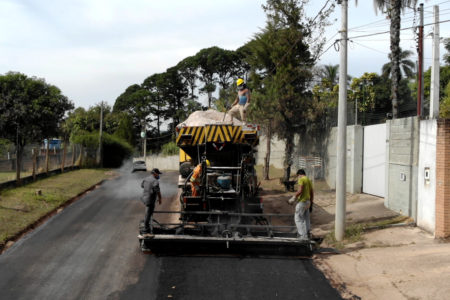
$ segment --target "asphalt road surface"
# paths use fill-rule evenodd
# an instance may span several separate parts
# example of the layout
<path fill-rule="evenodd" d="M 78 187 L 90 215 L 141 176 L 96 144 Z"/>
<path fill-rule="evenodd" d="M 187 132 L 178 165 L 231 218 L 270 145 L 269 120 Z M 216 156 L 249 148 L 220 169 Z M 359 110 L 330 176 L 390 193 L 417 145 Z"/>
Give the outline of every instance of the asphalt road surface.
<path fill-rule="evenodd" d="M 122 169 L 122 177 L 106 182 L 50 219 L 44 224 L 20 240 L 0 256 L 0 299 L 216 299 L 340 299 L 339 295 L 308 259 L 240 258 L 233 257 L 163 256 L 143 254 L 140 250 L 137 238 L 139 221 L 143 219 L 144 207 L 139 198 L 142 192 L 140 182 L 149 173 L 130 173 L 130 169 Z M 176 195 L 177 172 L 165 172 L 161 177 L 161 188 L 164 204 L 156 207 L 160 210 L 165 210 Z"/>

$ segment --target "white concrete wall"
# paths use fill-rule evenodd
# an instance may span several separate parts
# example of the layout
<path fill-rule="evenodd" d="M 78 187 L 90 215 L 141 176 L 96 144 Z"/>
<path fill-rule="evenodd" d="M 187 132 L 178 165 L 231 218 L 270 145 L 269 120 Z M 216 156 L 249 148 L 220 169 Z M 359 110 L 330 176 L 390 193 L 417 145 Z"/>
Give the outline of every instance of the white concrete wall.
<path fill-rule="evenodd" d="M 347 192 L 352 193 L 361 193 L 362 185 L 362 168 L 363 134 L 363 128 L 359 125 L 354 125 L 350 126 L 347 126 L 347 150 L 346 173 L 347 171 L 346 188 Z M 325 179 L 330 188 L 335 189 L 336 185 L 336 167 L 337 145 L 337 127 L 333 127 L 330 132 L 328 140 L 327 152 L 328 154 L 328 161 L 325 170 Z"/>
<path fill-rule="evenodd" d="M 390 209 L 413 218 L 417 221 L 417 187 L 419 140 L 419 119 L 415 117 L 404 118 L 386 121 L 387 133 L 386 137 L 387 141 L 386 183 L 386 187 L 385 206 Z"/>
<path fill-rule="evenodd" d="M 418 202 L 417 225 L 425 229 L 426 230 L 434 233 L 435 227 L 435 208 L 436 186 L 436 145 L 437 123 L 435 119 L 433 120 L 424 120 L 420 121 L 419 153 L 418 174 Z M 429 168 L 430 176 L 429 181 L 425 180 L 425 168 Z"/>
<path fill-rule="evenodd" d="M 161 170 L 179 170 L 179 155 L 168 156 L 158 155 L 150 155 L 146 157 L 146 162 L 147 170 L 150 170 L 154 168 L 157 168 Z"/>
<path fill-rule="evenodd" d="M 285 141 L 281 140 L 274 136 L 271 142 L 271 147 L 270 164 L 279 169 L 283 169 L 284 154 L 285 148 Z M 259 140 L 259 144 L 257 150 L 256 165 L 264 165 L 264 159 L 266 155 L 267 151 L 267 139 L 265 135 L 261 135 Z"/>

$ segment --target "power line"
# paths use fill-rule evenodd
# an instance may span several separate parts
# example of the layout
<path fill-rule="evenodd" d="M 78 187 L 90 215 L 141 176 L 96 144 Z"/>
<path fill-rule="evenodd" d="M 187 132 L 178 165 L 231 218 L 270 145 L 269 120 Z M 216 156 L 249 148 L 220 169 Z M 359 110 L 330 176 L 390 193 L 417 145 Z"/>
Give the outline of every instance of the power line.
<path fill-rule="evenodd" d="M 388 53 L 378 50 L 374 48 L 372 48 L 368 46 L 362 44 L 358 42 L 350 40 L 350 42 L 354 43 L 361 46 L 374 51 L 387 55 L 388 55 Z"/>
<path fill-rule="evenodd" d="M 337 40 L 330 45 L 329 46 L 328 48 L 318 55 L 317 59 L 318 59 L 324 54 L 333 46 L 335 45 L 338 40 Z"/>
<path fill-rule="evenodd" d="M 356 26 L 348 29 L 350 31 L 358 31 L 354 29 L 368 27 L 381 27 L 385 25 L 389 25 L 390 21 L 386 19 L 382 19 L 382 20 L 375 21 L 365 24 Z M 413 20 L 417 17 L 415 15 L 413 16 L 409 16 L 402 18 L 401 17 L 401 22 L 405 22 L 408 21 Z M 450 10 L 450 8 L 445 8 L 440 10 L 440 15 L 441 17 L 443 15 L 442 12 Z M 411 11 L 413 12 L 408 12 L 402 15 L 407 15 L 412 13 L 416 13 L 416 11 Z M 449 1 L 445 1 L 440 3 L 440 4 L 445 3 L 449 3 L 450 1 L 450 0 Z M 434 6 L 435 5 L 431 6 L 427 6 L 426 8 L 429 8 Z M 432 14 L 434 12 L 428 12 Z M 433 16 L 427 16 L 431 18 Z"/>
<path fill-rule="evenodd" d="M 358 38 L 371 36 L 383 34 L 390 33 L 389 29 L 388 31 L 378 32 L 370 34 L 363 35 L 351 37 L 347 38 L 349 39 L 353 39 Z M 450 19 L 446 20 L 440 21 L 436 23 L 432 23 L 424 24 L 423 26 L 435 25 L 436 24 L 450 22 Z M 418 26 L 411 26 L 413 27 L 401 28 L 400 31 L 411 29 L 414 29 Z"/>

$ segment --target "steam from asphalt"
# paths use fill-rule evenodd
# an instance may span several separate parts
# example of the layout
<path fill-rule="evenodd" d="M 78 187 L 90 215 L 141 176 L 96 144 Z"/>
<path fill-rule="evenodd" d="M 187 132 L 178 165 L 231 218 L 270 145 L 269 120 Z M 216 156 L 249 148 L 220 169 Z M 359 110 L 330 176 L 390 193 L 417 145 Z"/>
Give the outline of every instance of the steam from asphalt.
<path fill-rule="evenodd" d="M 140 196 L 141 198 L 143 190 L 141 187 L 141 183 L 144 178 L 150 174 L 149 172 L 140 172 L 132 173 L 132 159 L 130 159 L 125 161 L 120 168 L 116 170 L 120 175 L 117 183 L 114 187 L 115 195 L 120 198 L 127 199 L 131 198 L 137 200 L 135 201 L 140 201 Z"/>
<path fill-rule="evenodd" d="M 130 160 L 125 161 L 120 168 L 115 170 L 121 175 L 116 185 L 114 185 L 114 191 L 116 196 L 120 198 L 129 199 L 131 198 L 137 201 L 141 201 L 140 199 L 143 193 L 141 186 L 142 181 L 147 177 L 151 175 L 150 171 L 144 172 L 140 171 L 138 172 L 132 173 L 132 159 L 128 159 Z M 160 179 L 160 187 L 161 193 L 163 198 L 173 197 L 177 195 L 178 189 L 176 182 L 174 185 L 173 179 L 170 181 L 168 177 L 172 178 L 174 176 L 173 172 L 179 173 L 175 171 L 169 171 L 169 173 L 163 170 L 161 170 L 163 173 Z M 149 169 L 149 166 L 146 167 Z"/>

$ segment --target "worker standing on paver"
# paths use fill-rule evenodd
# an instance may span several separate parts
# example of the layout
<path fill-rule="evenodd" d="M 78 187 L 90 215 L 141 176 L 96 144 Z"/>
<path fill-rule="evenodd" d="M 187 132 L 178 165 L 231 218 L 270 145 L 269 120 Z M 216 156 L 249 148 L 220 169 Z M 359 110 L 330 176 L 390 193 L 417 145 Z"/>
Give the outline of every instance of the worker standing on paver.
<path fill-rule="evenodd" d="M 200 163 L 194 168 L 193 173 L 190 179 L 191 184 L 191 188 L 192 196 L 199 196 L 201 179 L 202 171 L 202 163 Z M 207 167 L 210 167 L 210 163 L 209 160 L 206 160 L 206 163 Z"/>
<path fill-rule="evenodd" d="M 246 112 L 248 107 L 250 103 L 250 91 L 242 78 L 238 78 L 237 83 L 238 93 L 236 98 L 232 105 L 232 107 L 229 112 L 232 116 L 237 114 L 239 112 L 241 119 L 245 124 L 246 120 Z"/>
<path fill-rule="evenodd" d="M 310 230 L 310 212 L 312 212 L 312 206 L 314 198 L 314 193 L 312 184 L 310 180 L 306 175 L 304 169 L 299 169 L 297 172 L 299 189 L 295 196 L 297 203 L 295 209 L 295 220 L 300 240 L 307 240 L 311 237 Z"/>
<path fill-rule="evenodd" d="M 151 170 L 151 175 L 142 181 L 141 186 L 144 189 L 142 199 L 141 197 L 142 202 L 146 205 L 146 212 L 144 222 L 144 230 L 142 233 L 147 234 L 152 232 L 152 226 L 151 228 L 152 221 L 152 217 L 155 207 L 156 197 L 160 205 L 161 203 L 161 196 L 159 184 L 159 178 L 162 173 L 156 168 Z"/>

